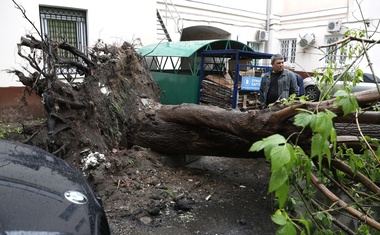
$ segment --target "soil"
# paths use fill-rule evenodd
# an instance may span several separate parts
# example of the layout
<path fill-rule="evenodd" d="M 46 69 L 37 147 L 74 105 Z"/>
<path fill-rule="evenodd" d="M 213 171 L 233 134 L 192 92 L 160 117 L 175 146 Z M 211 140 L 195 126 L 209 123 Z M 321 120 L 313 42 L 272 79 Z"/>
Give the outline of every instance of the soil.
<path fill-rule="evenodd" d="M 177 234 L 274 234 L 276 229 L 270 218 L 273 209 L 271 197 L 267 193 L 267 189 L 269 173 L 269 165 L 263 158 L 253 159 L 231 158 L 204 156 L 197 159 L 190 164 L 179 166 L 192 158 L 188 156 L 166 157 L 142 148 L 136 147 L 130 150 L 117 150 L 95 169 L 87 171 L 87 175 L 95 190 L 102 198 L 113 234 L 161 234 L 166 235 Z"/>
<path fill-rule="evenodd" d="M 209 156 L 164 156 L 141 147 L 136 146 L 130 149 L 116 149 L 104 154 L 105 160 L 99 160 L 97 165 L 86 167 L 84 163 L 68 158 L 69 163 L 83 171 L 95 191 L 102 199 L 111 229 L 114 235 L 138 234 L 142 235 L 155 234 L 169 235 L 188 234 L 220 234 L 275 234 L 276 227 L 269 217 L 273 212 L 271 196 L 267 193 L 270 168 L 264 158 L 232 158 Z M 20 128 L 18 123 L 3 123 L 1 127 L 9 130 L 5 137 L 6 139 L 20 141 L 23 137 L 13 131 Z M 88 150 L 78 154 L 84 159 L 92 152 Z"/>

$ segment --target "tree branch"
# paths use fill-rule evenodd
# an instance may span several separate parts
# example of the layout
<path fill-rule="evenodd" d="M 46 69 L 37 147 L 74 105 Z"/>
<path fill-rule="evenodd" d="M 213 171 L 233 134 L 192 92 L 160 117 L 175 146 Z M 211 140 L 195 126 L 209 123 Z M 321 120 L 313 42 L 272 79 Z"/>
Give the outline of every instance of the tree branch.
<path fill-rule="evenodd" d="M 364 42 L 372 44 L 376 44 L 380 43 L 380 40 L 376 40 L 372 39 L 364 38 L 353 36 L 347 36 L 349 37 L 342 38 L 342 39 L 329 44 L 327 44 L 315 47 L 316 49 L 320 49 L 334 46 L 339 44 L 346 43 L 350 41 L 355 41 Z"/>
<path fill-rule="evenodd" d="M 332 159 L 331 162 L 331 166 L 345 173 L 351 177 L 355 180 L 361 183 L 370 190 L 377 195 L 380 195 L 380 188 L 372 181 L 362 174 L 363 173 L 357 172 L 356 174 L 352 171 L 351 167 L 346 164 L 343 162 L 337 159 Z"/>
<path fill-rule="evenodd" d="M 23 16 L 33 27 L 36 32 L 37 32 L 41 39 L 43 39 L 43 38 L 40 32 L 35 25 L 26 15 L 26 10 L 21 6 L 14 1 L 16 0 L 12 0 L 13 3 L 15 4 L 16 8 L 20 10 Z"/>
<path fill-rule="evenodd" d="M 324 185 L 318 179 L 313 173 L 310 173 L 310 178 L 313 184 L 329 199 L 333 202 L 340 206 L 341 208 L 350 214 L 359 219 L 370 226 L 378 230 L 380 230 L 380 223 L 364 214 L 350 206 L 348 204 L 338 197 L 333 193 Z"/>
<path fill-rule="evenodd" d="M 87 65 L 91 66 L 95 66 L 95 63 L 90 59 L 82 52 L 80 51 L 76 48 L 65 42 L 60 43 L 56 42 L 50 42 L 58 48 L 61 49 L 68 51 L 74 55 L 80 57 Z M 26 46 L 32 48 L 40 49 L 46 52 L 47 48 L 44 47 L 42 42 L 34 38 L 30 39 L 24 38 L 26 37 L 21 37 L 21 41 L 20 45 L 22 46 Z M 84 66 L 82 65 L 84 71 L 88 71 L 88 68 L 84 69 Z M 68 63 L 67 59 L 64 63 Z M 73 61 L 72 61 L 72 63 L 78 63 Z"/>

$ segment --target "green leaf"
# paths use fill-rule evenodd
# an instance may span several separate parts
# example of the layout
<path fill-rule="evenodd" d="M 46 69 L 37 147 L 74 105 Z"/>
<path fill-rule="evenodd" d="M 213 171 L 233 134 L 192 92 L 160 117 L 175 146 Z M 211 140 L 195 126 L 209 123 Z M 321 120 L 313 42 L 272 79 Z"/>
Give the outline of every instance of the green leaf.
<path fill-rule="evenodd" d="M 321 212 L 317 212 L 314 216 L 315 218 L 321 221 L 325 218 L 324 214 Z"/>
<path fill-rule="evenodd" d="M 251 152 L 255 152 L 255 151 L 259 152 L 260 151 L 266 146 L 263 141 L 258 141 L 256 142 L 252 145 L 248 151 Z"/>
<path fill-rule="evenodd" d="M 331 155 L 330 144 L 326 139 L 323 143 L 324 145 L 323 154 L 325 154 L 327 158 L 329 166 L 330 166 L 331 162 Z M 321 166 L 322 158 L 324 157 L 320 156 L 319 157 L 319 163 Z"/>
<path fill-rule="evenodd" d="M 268 147 L 264 148 L 264 153 L 267 160 L 270 160 L 271 158 L 270 151 L 271 153 L 272 148 L 276 146 L 277 145 L 269 145 L 271 146 L 266 146 Z"/>
<path fill-rule="evenodd" d="M 280 214 L 274 214 L 276 215 L 272 215 L 271 218 L 273 222 L 279 225 L 285 225 L 287 223 L 287 219 L 284 215 Z"/>
<path fill-rule="evenodd" d="M 308 233 L 305 233 L 303 230 L 304 234 L 311 234 L 310 233 L 310 225 L 309 221 L 308 221 L 304 218 L 302 214 L 301 214 L 299 222 L 303 224 L 307 232 Z"/>
<path fill-rule="evenodd" d="M 312 139 L 311 152 L 311 158 L 315 157 L 316 156 L 321 156 L 323 154 L 324 144 L 324 139 L 321 135 L 317 133 L 318 134 L 313 135 Z"/>
<path fill-rule="evenodd" d="M 337 134 L 335 128 L 330 132 L 330 141 L 333 145 L 334 150 L 336 149 L 337 145 Z"/>
<path fill-rule="evenodd" d="M 328 117 L 332 120 L 333 118 L 337 117 L 337 115 L 331 111 L 327 109 L 326 108 L 325 112 Z"/>
<path fill-rule="evenodd" d="M 294 123 L 296 126 L 305 127 L 309 125 L 312 119 L 313 115 L 313 114 L 302 112 L 304 113 L 300 113 L 295 116 Z"/>
<path fill-rule="evenodd" d="M 272 145 L 277 145 L 286 143 L 286 139 L 281 135 L 277 134 L 275 134 L 265 138 L 263 138 L 263 140 L 255 142 L 251 147 L 250 146 L 249 152 L 260 151 L 264 148 L 265 148 Z"/>
<path fill-rule="evenodd" d="M 297 235 L 296 230 L 294 226 L 291 221 L 288 221 L 285 225 L 281 226 L 280 227 L 276 232 L 276 235 Z"/>
<path fill-rule="evenodd" d="M 280 146 L 274 146 L 271 151 L 270 153 L 271 157 L 271 171 L 277 170 L 286 164 L 290 161 L 291 155 L 288 148 L 287 149 L 287 145 L 282 145 Z"/>
<path fill-rule="evenodd" d="M 288 175 L 285 167 L 281 167 L 281 168 L 274 171 L 272 171 L 269 184 L 269 193 L 274 191 L 281 187 L 287 181 L 288 177 Z"/>
<path fill-rule="evenodd" d="M 322 163 L 323 156 L 326 155 L 328 159 L 329 163 L 331 160 L 331 152 L 329 146 L 329 142 L 319 134 L 315 134 L 312 138 L 311 154 L 311 158 L 315 156 L 318 156 L 318 160 L 319 162 L 320 168 L 322 167 L 321 163 Z"/>
<path fill-rule="evenodd" d="M 277 145 L 286 143 L 286 139 L 281 135 L 277 134 L 273 134 L 275 135 L 272 135 L 266 138 L 264 138 L 264 142 L 265 141 L 267 145 L 271 145 L 275 144 Z"/>
<path fill-rule="evenodd" d="M 319 221 L 323 224 L 325 225 L 323 226 L 331 226 L 332 224 L 333 219 L 331 215 L 328 213 L 317 212 L 314 216 L 315 219 Z"/>
<path fill-rule="evenodd" d="M 355 176 L 357 174 L 358 168 L 356 162 L 356 160 L 354 156 L 351 156 L 349 160 L 348 164 L 351 168 Z"/>
<path fill-rule="evenodd" d="M 348 95 L 347 91 L 343 90 L 339 90 L 333 95 L 337 97 L 339 96 L 340 97 L 347 97 Z"/>
<path fill-rule="evenodd" d="M 294 146 L 288 143 L 287 142 L 286 146 L 288 150 L 290 155 L 290 159 L 288 163 L 287 164 L 287 169 L 289 173 L 292 168 L 293 168 L 294 164 L 296 164 L 299 160 L 299 156 L 296 155 L 296 151 L 297 153 L 297 154 L 302 156 L 302 153 L 305 154 L 303 150 L 298 146 Z"/>
<path fill-rule="evenodd" d="M 355 111 L 359 106 L 357 102 L 355 97 L 352 95 L 338 96 L 337 93 L 339 92 L 339 94 L 343 93 L 343 91 L 339 91 L 338 92 L 334 95 L 338 97 L 337 98 L 333 106 L 335 108 L 341 107 L 345 115 L 349 114 Z"/>
<path fill-rule="evenodd" d="M 289 186 L 288 181 L 285 182 L 285 183 L 276 190 L 275 195 L 277 197 L 279 205 L 279 208 L 284 208 L 285 203 L 288 197 L 288 193 L 290 188 L 290 184 Z"/>
<path fill-rule="evenodd" d="M 334 129 L 332 118 L 335 117 L 331 115 L 331 112 L 320 112 L 315 116 L 314 116 L 312 120 L 310 125 L 313 131 L 316 132 L 320 133 L 326 140 L 330 134 L 331 130 Z"/>

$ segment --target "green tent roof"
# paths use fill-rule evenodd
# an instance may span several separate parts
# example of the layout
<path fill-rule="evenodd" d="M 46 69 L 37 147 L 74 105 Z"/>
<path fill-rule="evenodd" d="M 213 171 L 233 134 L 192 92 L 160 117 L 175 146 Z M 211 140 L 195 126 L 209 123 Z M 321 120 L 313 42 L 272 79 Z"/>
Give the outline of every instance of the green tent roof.
<path fill-rule="evenodd" d="M 242 43 L 238 41 L 230 40 L 198 40 L 194 41 L 190 41 L 168 42 L 163 42 L 155 44 L 151 44 L 144 47 L 136 51 L 143 56 L 154 57 L 154 56 L 161 57 L 189 57 L 198 51 L 203 52 L 201 51 L 208 50 L 223 50 L 232 49 L 249 51 L 253 51 L 253 49 Z"/>

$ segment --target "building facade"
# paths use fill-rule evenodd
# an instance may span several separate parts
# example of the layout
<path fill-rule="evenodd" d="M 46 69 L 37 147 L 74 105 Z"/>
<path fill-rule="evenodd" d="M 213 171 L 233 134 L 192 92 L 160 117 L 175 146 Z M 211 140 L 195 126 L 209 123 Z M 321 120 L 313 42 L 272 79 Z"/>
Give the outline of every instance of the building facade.
<path fill-rule="evenodd" d="M 127 2 L 113 0 L 105 1 L 43 0 L 5 0 L 0 3 L 1 28 L 4 33 L 0 40 L 3 50 L 0 57 L 0 87 L 21 86 L 16 76 L 6 73 L 5 69 L 29 67 L 17 54 L 17 44 L 22 36 L 29 34 L 38 37 L 37 29 L 41 35 L 49 34 L 51 38 L 57 40 L 62 39 L 67 40 L 83 51 L 92 46 L 99 40 L 109 44 L 121 44 L 125 41 L 131 42 L 137 48 L 164 40 L 181 41 L 213 39 L 227 39 L 236 40 L 247 44 L 255 50 L 268 53 L 281 53 L 292 63 L 297 71 L 306 71 L 310 72 L 317 68 L 325 67 L 328 62 L 341 63 L 346 59 L 346 55 L 341 55 L 338 49 L 331 56 L 325 57 L 325 53 L 335 48 L 318 48 L 319 46 L 332 43 L 342 38 L 345 32 L 350 29 L 367 29 L 375 40 L 379 35 L 375 32 L 379 19 L 377 12 L 380 6 L 380 2 L 373 0 L 362 0 L 359 8 L 355 0 L 321 0 L 317 1 L 285 0 L 238 0 L 234 1 L 212 0 L 205 2 L 190 0 L 152 0 Z M 376 52 L 379 46 L 375 46 L 369 54 L 376 72 L 380 63 L 380 56 Z M 362 61 L 361 69 L 369 71 L 368 62 Z M 15 7 L 15 3 L 22 7 L 29 21 L 24 18 L 22 11 Z"/>

